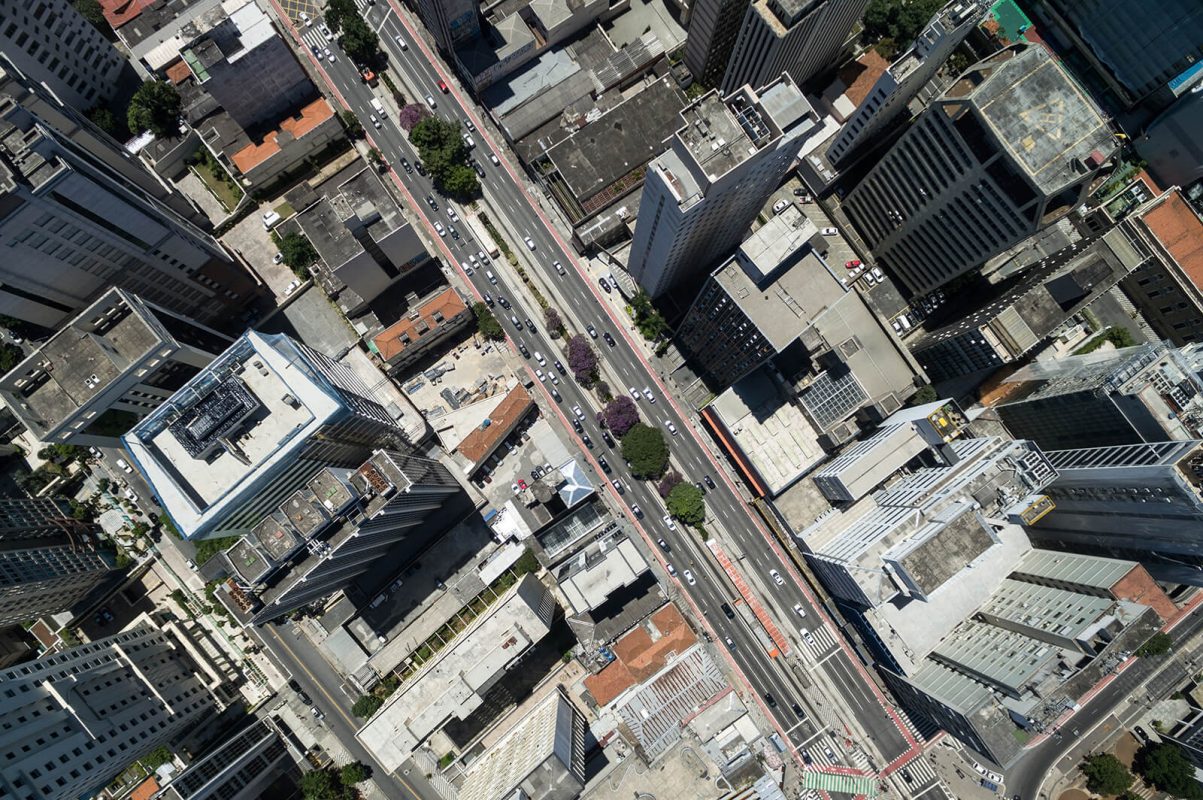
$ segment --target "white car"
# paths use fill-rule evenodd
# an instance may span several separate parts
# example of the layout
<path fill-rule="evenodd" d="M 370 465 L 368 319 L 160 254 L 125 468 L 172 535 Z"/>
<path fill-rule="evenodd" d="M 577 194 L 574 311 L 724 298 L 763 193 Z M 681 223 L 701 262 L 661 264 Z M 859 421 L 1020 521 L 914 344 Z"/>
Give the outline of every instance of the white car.
<path fill-rule="evenodd" d="M 665 426 L 672 436 L 676 436 L 678 433 L 676 426 L 669 420 L 665 420 Z"/>
<path fill-rule="evenodd" d="M 320 33 L 324 36 L 327 41 L 333 41 L 334 37 L 327 25 L 323 23 L 319 28 Z"/>
<path fill-rule="evenodd" d="M 482 251 L 478 251 L 476 255 L 479 261 L 482 266 L 489 263 L 489 260 L 486 254 Z"/>
<path fill-rule="evenodd" d="M 490 159 L 495 166 L 500 166 L 500 161 L 496 154 L 490 153 Z"/>
<path fill-rule="evenodd" d="M 370 115 L 370 121 L 375 129 L 381 129 L 381 123 L 379 119 L 374 115 Z"/>
<path fill-rule="evenodd" d="M 670 514 L 665 514 L 662 518 L 667 527 L 671 530 L 676 530 L 676 526 Z"/>
<path fill-rule="evenodd" d="M 809 630 L 805 628 L 800 628 L 799 632 L 808 645 L 813 648 L 817 648 L 817 642 Z"/>
<path fill-rule="evenodd" d="M 643 396 L 651 403 L 655 404 L 655 397 L 650 388 L 645 388 L 643 391 Z"/>
<path fill-rule="evenodd" d="M 278 265 L 282 263 L 284 259 L 283 253 L 277 252 L 273 257 L 272 264 Z"/>
<path fill-rule="evenodd" d="M 583 421 L 585 419 L 585 415 L 580 406 L 575 404 L 572 408 L 572 411 L 577 418 L 578 419 Z"/>
<path fill-rule="evenodd" d="M 558 274 L 561 276 L 567 275 L 565 269 L 561 263 L 557 260 L 558 261 L 553 261 L 553 267 Z"/>
<path fill-rule="evenodd" d="M 784 580 L 778 571 L 772 568 L 769 573 L 775 583 L 779 586 L 784 586 L 785 583 Z"/>
<path fill-rule="evenodd" d="M 447 215 L 450 221 L 454 223 L 460 221 L 458 216 L 454 209 L 449 206 L 447 209 Z"/>
<path fill-rule="evenodd" d="M 270 230 L 270 228 L 281 220 L 280 213 L 279 215 L 275 210 L 263 213 L 261 218 L 265 229 Z"/>
<path fill-rule="evenodd" d="M 402 51 L 408 51 L 408 46 L 401 35 L 395 35 L 395 40 Z"/>
<path fill-rule="evenodd" d="M 529 236 L 524 237 L 524 241 L 529 250 L 533 251 L 537 248 L 532 238 L 528 235 Z"/>
<path fill-rule="evenodd" d="M 446 230 L 440 221 L 434 221 L 433 225 L 438 235 L 442 238 L 446 236 Z"/>
<path fill-rule="evenodd" d="M 638 389 L 634 387 L 629 387 L 629 392 L 632 398 L 636 401 L 640 400 L 640 393 Z"/>
<path fill-rule="evenodd" d="M 328 60 L 332 63 L 336 62 L 336 57 L 329 47 L 325 47 L 324 50 L 324 54 Z"/>
<path fill-rule="evenodd" d="M 696 585 L 696 581 L 691 571 L 689 570 L 684 570 L 683 575 L 687 583 L 692 586 Z"/>
<path fill-rule="evenodd" d="M 429 107 L 432 109 L 436 108 L 436 101 L 432 95 L 429 94 L 425 96 L 425 100 Z"/>
<path fill-rule="evenodd" d="M 545 382 L 546 377 L 542 369 L 535 369 L 536 376 L 540 382 Z"/>
<path fill-rule="evenodd" d="M 297 291 L 301 284 L 300 279 L 293 279 L 287 286 L 284 291 L 284 296 L 286 297 L 290 296 Z"/>
<path fill-rule="evenodd" d="M 475 143 L 472 137 L 467 133 L 462 134 L 462 138 L 465 144 L 469 150 L 475 148 Z"/>
<path fill-rule="evenodd" d="M 772 209 L 774 214 L 778 214 L 788 207 L 789 202 L 785 200 L 781 200 L 775 203 Z"/>
<path fill-rule="evenodd" d="M 807 616 L 805 610 L 801 604 L 795 604 L 793 607 L 794 612 L 798 614 L 799 616 L 804 618 Z"/>
<path fill-rule="evenodd" d="M 461 260 L 460 265 L 466 275 L 471 276 L 475 273 L 471 267 L 468 262 L 462 261 Z"/>
<path fill-rule="evenodd" d="M 186 559 L 186 563 L 190 570 L 197 571 L 198 567 L 192 559 Z"/>
<path fill-rule="evenodd" d="M 872 268 L 872 273 L 878 281 L 884 280 L 884 275 L 883 271 L 879 268 Z"/>
<path fill-rule="evenodd" d="M 121 458 L 117 458 L 115 461 L 116 465 L 124 472 L 131 475 L 133 471 L 131 467 L 125 460 Z"/>
<path fill-rule="evenodd" d="M 838 230 L 834 227 L 823 227 L 820 232 L 823 236 L 834 236 L 838 234 Z"/>
<path fill-rule="evenodd" d="M 300 19 L 306 27 L 312 26 L 313 22 L 312 18 L 305 12 L 301 11 L 299 14 Z"/>

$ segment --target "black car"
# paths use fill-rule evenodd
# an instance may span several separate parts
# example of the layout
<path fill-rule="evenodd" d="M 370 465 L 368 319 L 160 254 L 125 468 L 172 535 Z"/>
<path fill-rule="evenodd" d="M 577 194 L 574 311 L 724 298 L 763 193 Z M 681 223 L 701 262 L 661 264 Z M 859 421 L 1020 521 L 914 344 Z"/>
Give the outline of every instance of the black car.
<path fill-rule="evenodd" d="M 408 174 L 413 174 L 413 168 L 410 163 L 406 158 L 403 157 L 400 159 L 400 163 L 404 171 Z"/>
<path fill-rule="evenodd" d="M 460 235 L 457 229 L 453 226 L 448 226 L 448 229 L 453 240 L 460 240 Z"/>
<path fill-rule="evenodd" d="M 616 347 L 616 342 L 613 336 L 607 331 L 602 333 L 602 337 L 610 347 Z"/>
<path fill-rule="evenodd" d="M 610 293 L 612 289 L 609 283 L 605 277 L 599 277 L 598 281 L 599 285 L 605 292 Z"/>
<path fill-rule="evenodd" d="M 489 294 L 485 293 L 483 296 L 484 301 L 489 308 L 494 307 L 494 301 Z"/>
<path fill-rule="evenodd" d="M 481 179 L 485 177 L 485 173 L 484 169 L 479 162 L 474 160 L 470 162 L 473 169 Z"/>
<path fill-rule="evenodd" d="M 610 466 L 604 456 L 598 456 L 598 463 L 604 473 L 608 474 L 612 471 Z"/>
<path fill-rule="evenodd" d="M 725 602 L 721 604 L 721 609 L 726 617 L 729 619 L 734 619 L 735 615 L 734 611 L 728 603 Z"/>
<path fill-rule="evenodd" d="M 428 194 L 425 199 L 425 200 L 428 205 L 432 210 L 437 212 L 440 209 L 432 194 Z"/>
<path fill-rule="evenodd" d="M 706 494 L 706 490 L 702 482 L 698 481 L 694 485 L 703 493 L 701 494 Z"/>
<path fill-rule="evenodd" d="M 518 348 L 521 353 L 525 358 L 529 359 L 531 356 L 530 352 L 527 348 L 524 343 L 518 342 Z"/>
<path fill-rule="evenodd" d="M 581 435 L 582 441 L 588 449 L 593 449 L 594 445 L 591 439 L 588 434 L 582 433 Z"/>
<path fill-rule="evenodd" d="M 657 543 L 665 553 L 671 553 L 671 548 L 664 538 L 657 539 Z"/>
<path fill-rule="evenodd" d="M 288 684 L 289 688 L 295 692 L 300 692 L 302 690 L 298 682 L 294 679 L 289 679 Z"/>
<path fill-rule="evenodd" d="M 427 172 L 423 165 L 420 161 L 415 161 L 414 166 L 415 170 L 422 176 L 426 176 Z"/>
<path fill-rule="evenodd" d="M 562 364 L 558 359 L 553 362 L 555 368 L 561 375 L 565 375 L 566 371 Z"/>
<path fill-rule="evenodd" d="M 770 708 L 776 708 L 777 704 L 775 699 L 771 693 L 765 693 L 763 696 L 766 703 Z"/>
<path fill-rule="evenodd" d="M 313 702 L 309 695 L 303 690 L 298 691 L 298 695 L 304 704 L 312 706 Z"/>
<path fill-rule="evenodd" d="M 503 308 L 508 309 L 511 307 L 507 299 L 503 296 L 499 295 L 497 299 L 498 304 L 502 306 Z"/>
<path fill-rule="evenodd" d="M 531 331 L 537 330 L 535 324 L 531 318 L 525 318 L 525 323 Z"/>
<path fill-rule="evenodd" d="M 607 446 L 612 448 L 615 447 L 615 442 L 611 435 L 610 435 L 608 431 L 603 430 L 601 435 L 604 442 Z"/>
<path fill-rule="evenodd" d="M 555 388 L 551 387 L 549 390 L 551 395 L 558 404 L 562 400 L 561 396 Z"/>
<path fill-rule="evenodd" d="M 708 474 L 703 476 L 703 480 L 708 487 L 712 489 L 716 489 L 716 484 Z"/>
<path fill-rule="evenodd" d="M 580 419 L 573 418 L 572 423 L 575 431 L 579 434 L 583 433 L 583 428 L 579 420 Z"/>
<path fill-rule="evenodd" d="M 807 718 L 805 713 L 798 703 L 791 704 L 791 708 L 795 714 L 800 720 L 804 720 Z"/>

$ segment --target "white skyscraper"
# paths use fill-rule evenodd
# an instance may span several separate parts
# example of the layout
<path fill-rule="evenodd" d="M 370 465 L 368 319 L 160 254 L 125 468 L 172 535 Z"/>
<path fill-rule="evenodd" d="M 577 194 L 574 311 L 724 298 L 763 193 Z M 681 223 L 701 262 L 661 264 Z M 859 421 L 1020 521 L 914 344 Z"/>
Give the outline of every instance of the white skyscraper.
<path fill-rule="evenodd" d="M 816 130 L 818 122 L 813 109 L 788 74 L 757 91 L 747 86 L 724 97 L 712 90 L 681 111 L 684 124 L 669 141 L 669 149 L 649 163 L 627 268 L 636 280 L 654 298 L 689 277 L 699 280 L 730 254 L 798 154 L 806 136 Z"/>

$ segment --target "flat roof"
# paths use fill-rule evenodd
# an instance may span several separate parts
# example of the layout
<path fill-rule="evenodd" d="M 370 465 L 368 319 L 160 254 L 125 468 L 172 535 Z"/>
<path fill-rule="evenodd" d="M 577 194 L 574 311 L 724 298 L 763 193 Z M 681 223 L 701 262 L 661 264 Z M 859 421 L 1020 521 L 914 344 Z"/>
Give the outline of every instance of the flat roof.
<path fill-rule="evenodd" d="M 470 764 L 458 793 L 458 800 L 496 800 L 504 796 L 510 796 L 514 788 L 544 762 L 562 749 L 560 742 L 567 738 L 566 756 L 571 754 L 571 728 L 575 712 L 560 690 L 551 693 L 523 716 L 478 758 Z"/>
<path fill-rule="evenodd" d="M 548 150 L 547 155 L 579 202 L 589 199 L 613 185 L 619 179 L 648 162 L 664 149 L 664 141 L 679 124 L 678 111 L 685 106 L 685 98 L 669 75 L 650 85 Z"/>
<path fill-rule="evenodd" d="M 288 193 L 287 197 L 299 211 L 295 219 L 322 259 L 333 271 L 364 251 L 363 245 L 344 222 L 355 215 L 365 224 L 372 239 L 379 243 L 391 232 L 407 224 L 403 213 L 381 183 L 374 170 L 357 158 L 351 164 L 313 189 L 306 187 Z"/>
<path fill-rule="evenodd" d="M 621 534 L 590 546 L 556 570 L 556 580 L 575 613 L 584 613 L 603 604 L 613 592 L 632 583 L 648 570 L 648 565 L 630 539 Z"/>

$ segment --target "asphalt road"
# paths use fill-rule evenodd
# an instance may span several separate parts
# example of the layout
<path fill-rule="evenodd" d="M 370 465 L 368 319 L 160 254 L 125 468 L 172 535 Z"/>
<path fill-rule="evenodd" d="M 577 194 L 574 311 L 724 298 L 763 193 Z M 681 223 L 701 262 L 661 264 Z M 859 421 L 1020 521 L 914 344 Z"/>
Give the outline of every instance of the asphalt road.
<path fill-rule="evenodd" d="M 676 406 L 658 377 L 600 295 L 595 279 L 587 274 L 529 196 L 519 172 L 483 130 L 479 116 L 461 100 L 456 85 L 392 7 L 383 2 L 370 7 L 364 17 L 379 34 L 403 93 L 421 103 L 425 93 L 434 96 L 439 116 L 475 123 L 475 158 L 484 168 L 483 203 L 514 249 L 540 277 L 569 326 L 581 332 L 588 322 L 616 337 L 612 348 L 598 338 L 595 343 L 616 393 L 627 387 L 650 388 L 657 402 L 638 401 L 645 422 L 665 428 L 670 420 L 680 433 L 670 438 L 675 465 L 689 481 L 711 475 L 718 486 L 707 493 L 708 525 L 719 527 L 744 555 L 736 564 L 752 587 L 762 586 L 762 601 L 794 644 L 793 655 L 772 659 L 742 618 L 727 620 L 719 605 L 738 596 L 728 579 L 693 533 L 663 523 L 664 506 L 651 485 L 631 479 L 618 452 L 607 452 L 594 418 L 597 403 L 568 376 L 560 377 L 558 404 L 545 392 L 539 397 L 545 412 L 560 416 L 569 432 L 573 406 L 583 411 L 582 425 L 596 449 L 580 449 L 592 458 L 601 452 L 627 489 L 622 498 L 608 489 L 617 504 L 637 503 L 643 512 L 640 524 L 651 541 L 663 538 L 673 550 L 665 556 L 681 573 L 690 568 L 697 585 L 678 580 L 677 588 L 702 612 L 720 644 L 729 637 L 735 646 L 726 646 L 735 664 L 759 695 L 772 694 L 776 707 L 763 706 L 796 748 L 806 746 L 820 764 L 830 760 L 817 751 L 829 740 L 797 717 L 791 706 L 799 703 L 812 719 L 843 720 L 855 717 L 854 726 L 832 731 L 835 751 L 860 728 L 867 733 L 883 765 L 911 750 L 913 746 L 840 639 L 839 635 L 802 586 L 798 575 L 757 520 L 693 426 L 693 420 Z M 375 130 L 369 122 L 371 92 L 347 58 L 336 51 L 336 62 L 320 61 L 327 82 L 364 123 L 369 140 L 395 168 L 393 175 L 414 212 L 425 219 L 431 238 L 435 220 L 448 227 L 447 202 L 438 196 L 436 212 L 423 199 L 434 190 L 426 177 L 401 171 L 400 158 L 414 162 L 417 156 L 391 117 Z M 506 263 L 492 266 L 498 282 L 491 286 L 482 270 L 464 278 L 479 295 L 505 296 L 514 309 L 494 309 L 510 337 L 553 359 L 567 360 L 542 328 L 542 313 Z M 445 261 L 454 269 L 483 248 L 465 223 L 457 223 L 461 239 L 437 238 Z M 794 604 L 806 609 L 806 626 L 816 632 L 817 652 L 801 641 Z M 786 576 L 785 586 L 775 586 L 768 576 L 772 568 Z M 795 666 L 817 679 L 808 688 L 795 673 Z M 558 259 L 569 273 L 560 278 L 550 265 Z M 315 27 L 301 30 L 307 43 L 317 36 Z M 493 166 L 488 153 L 495 153 L 508 167 Z M 451 85 L 450 95 L 438 91 L 439 79 Z M 511 312 L 523 323 L 520 331 L 510 321 Z M 532 252 L 522 242 L 528 235 L 536 246 Z M 403 52 L 395 40 L 399 35 L 408 46 Z M 842 755 L 836 763 L 851 764 Z M 534 331 L 524 321 L 535 320 Z"/>

